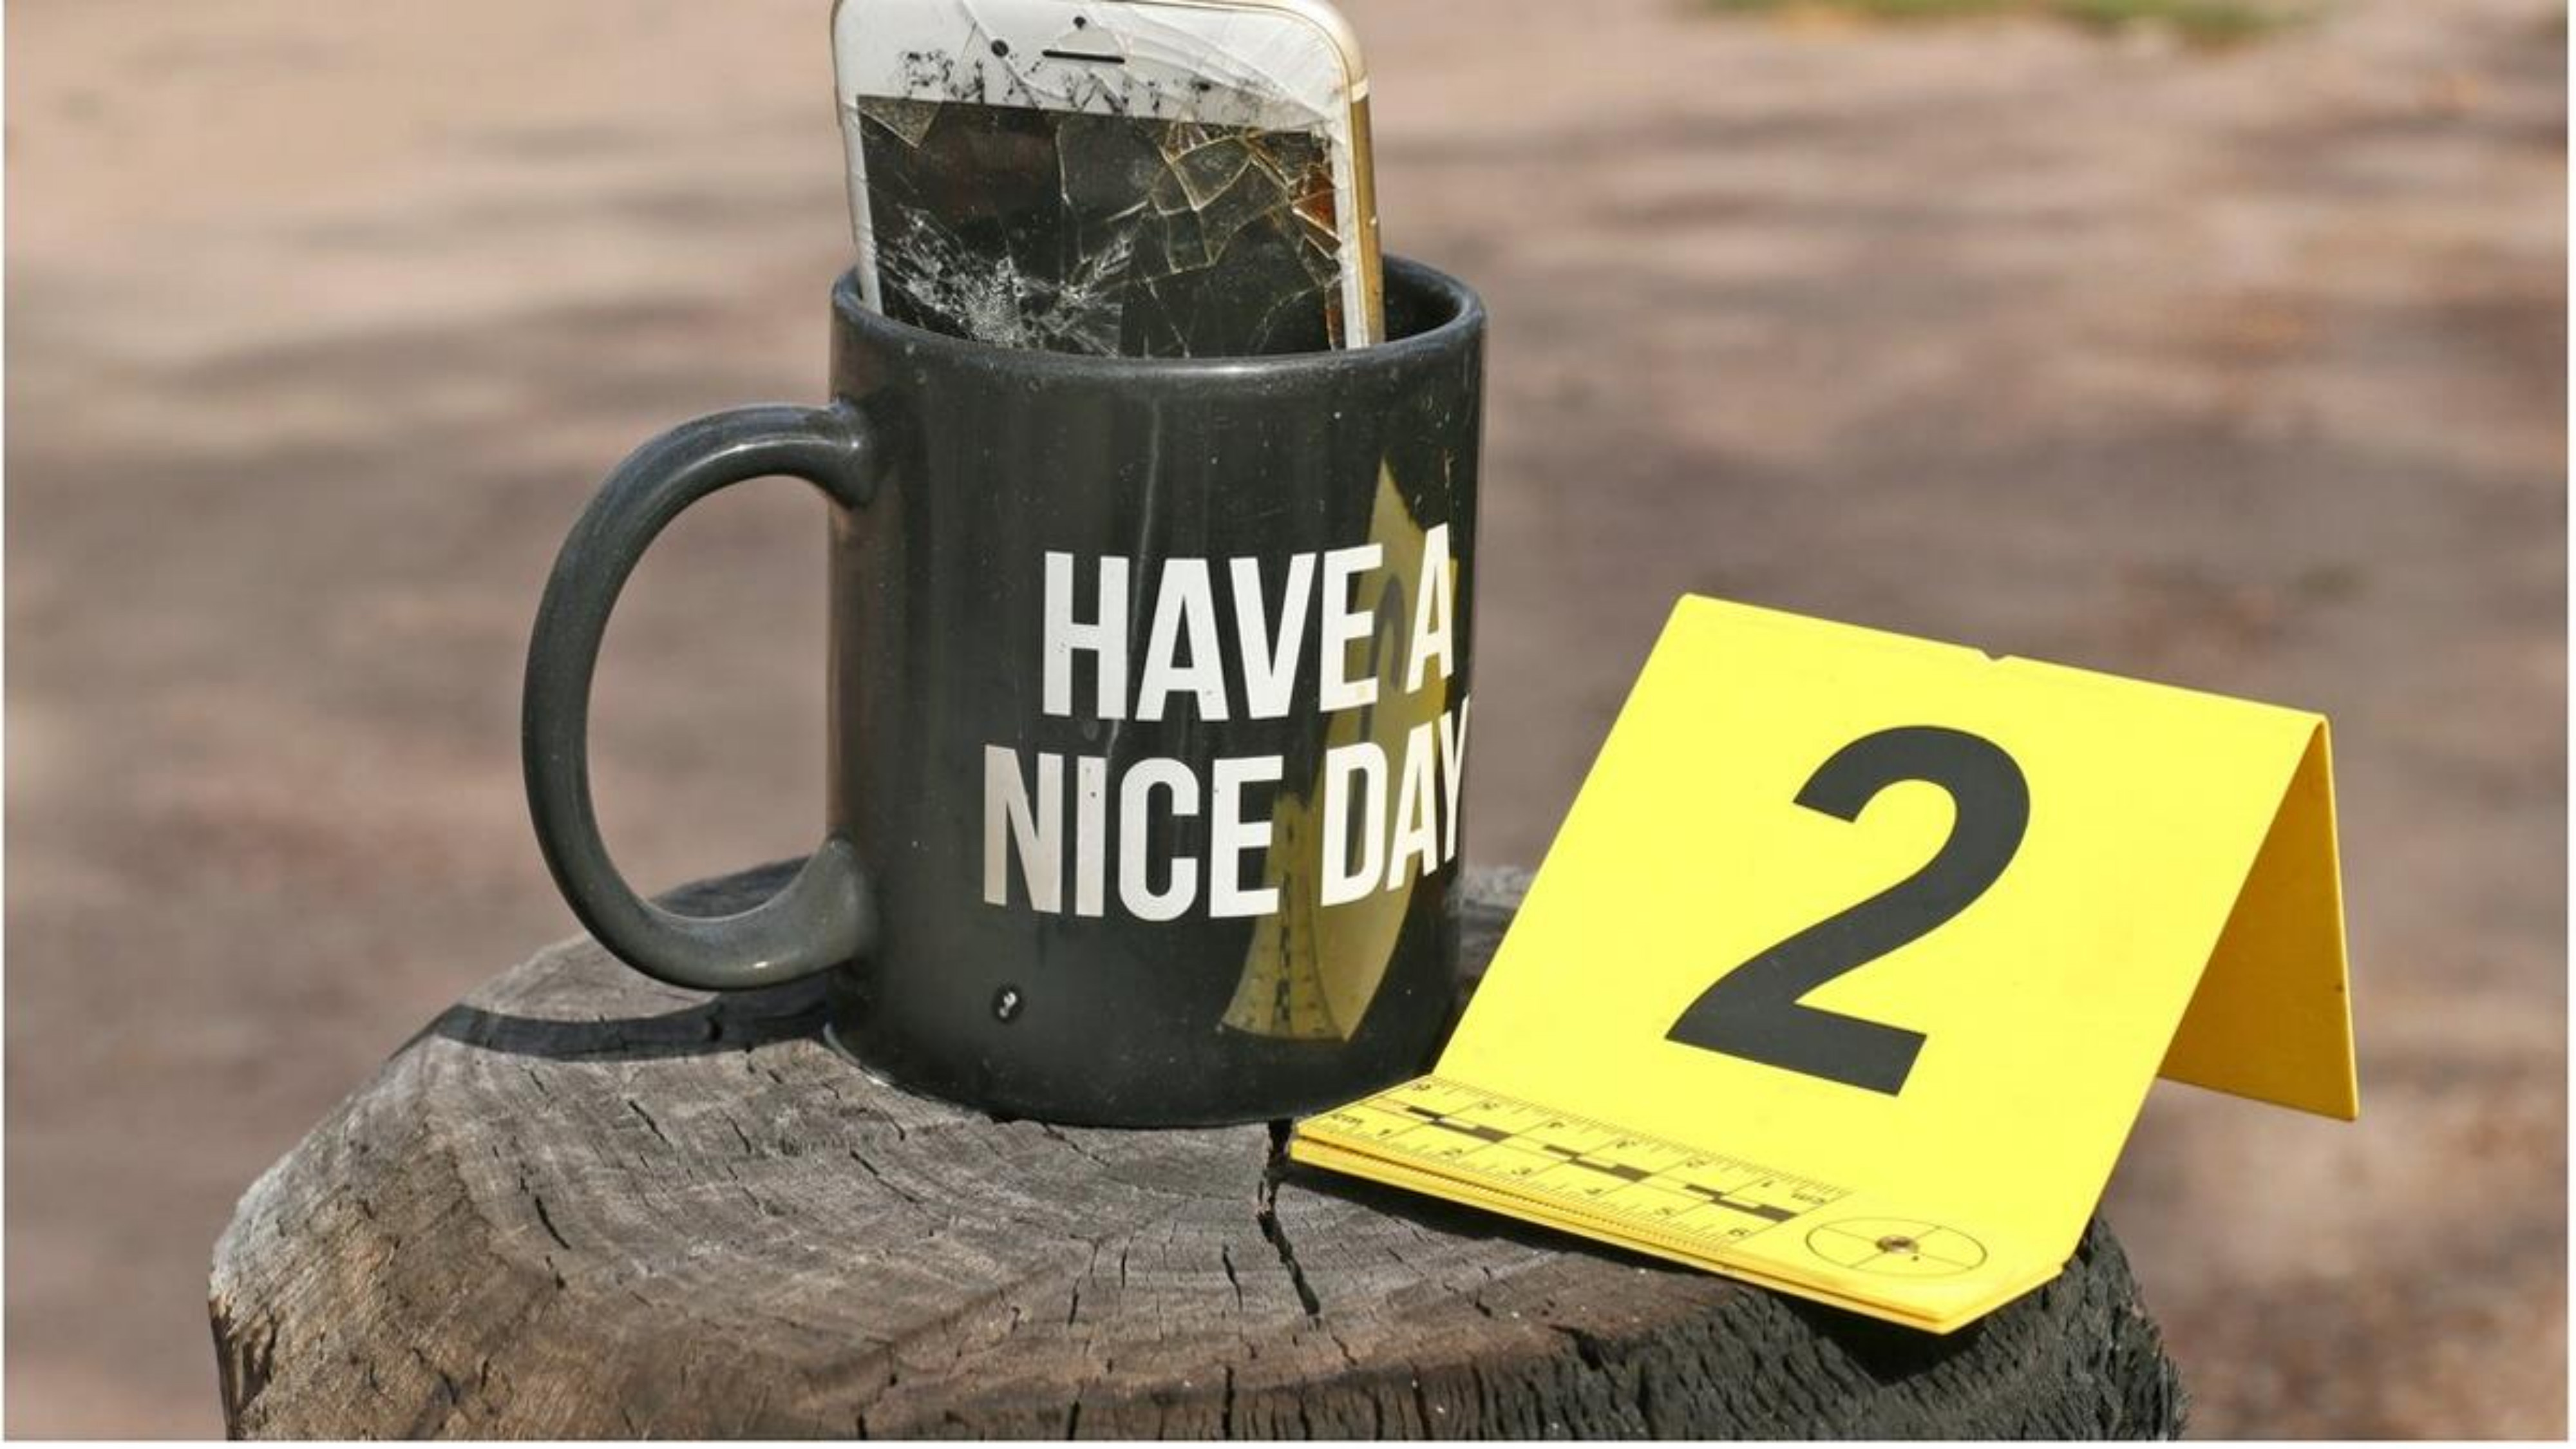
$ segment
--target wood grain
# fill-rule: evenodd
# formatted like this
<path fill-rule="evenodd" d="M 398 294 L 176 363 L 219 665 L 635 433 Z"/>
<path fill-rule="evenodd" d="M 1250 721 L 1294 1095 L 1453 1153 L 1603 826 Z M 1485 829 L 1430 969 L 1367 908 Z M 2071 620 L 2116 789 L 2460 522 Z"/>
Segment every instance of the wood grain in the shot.
<path fill-rule="evenodd" d="M 810 985 L 712 999 L 648 982 L 582 939 L 547 949 L 438 1018 L 249 1190 L 216 1250 L 210 1301 L 227 1421 L 236 1436 L 1540 1436 L 2167 1436 L 2179 1431 L 2182 1393 L 2116 1243 L 2097 1223 L 2061 1279 L 1972 1329 L 1936 1339 L 1439 1203 L 1286 1165 L 1279 1126 L 1143 1133 L 1007 1122 L 877 1085 L 820 1043 L 821 993 Z M 1526 877 L 1481 871 L 1471 881 L 1469 960 L 1487 959 Z M 784 879 L 780 865 L 694 886 L 673 898 L 692 911 L 741 909 Z"/>

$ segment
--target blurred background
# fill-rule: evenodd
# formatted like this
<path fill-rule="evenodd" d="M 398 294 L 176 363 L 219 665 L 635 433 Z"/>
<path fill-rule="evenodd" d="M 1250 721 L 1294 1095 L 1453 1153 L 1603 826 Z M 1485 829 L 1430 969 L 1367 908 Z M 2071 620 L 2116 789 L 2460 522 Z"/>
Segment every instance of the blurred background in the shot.
<path fill-rule="evenodd" d="M 2212 1435 L 2560 1435 L 2566 1427 L 2566 11 L 2563 0 L 2314 0 L 2291 11 L 2223 0 L 1347 1 L 1372 55 L 1385 239 L 1481 286 L 1494 312 L 1471 855 L 1537 859 L 1676 594 L 1694 590 L 2319 710 L 2335 721 L 2365 1112 L 2349 1127 L 2168 1086 L 2157 1090 L 2107 1203 Z M 658 426 L 737 401 L 821 397 L 826 284 L 849 255 L 822 0 L 17 1 L 7 11 L 6 1429 L 14 1435 L 219 1433 L 204 1287 L 210 1247 L 243 1187 L 434 1012 L 575 925 L 546 880 L 521 805 L 514 718 L 525 634 L 552 550 L 604 469 Z M 807 849 L 820 821 L 822 507 L 783 481 L 696 509 L 648 561 L 611 630 L 595 749 L 611 843 L 636 879 L 664 885 Z"/>

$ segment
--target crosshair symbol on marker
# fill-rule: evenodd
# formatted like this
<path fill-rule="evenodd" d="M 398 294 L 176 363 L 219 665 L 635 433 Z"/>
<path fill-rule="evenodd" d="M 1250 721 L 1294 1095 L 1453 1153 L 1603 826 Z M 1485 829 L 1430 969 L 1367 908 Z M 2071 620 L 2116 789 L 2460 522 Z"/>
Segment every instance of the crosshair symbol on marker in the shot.
<path fill-rule="evenodd" d="M 1807 1233 L 1808 1250 L 1839 1267 L 1880 1276 L 1926 1278 L 1954 1276 L 1981 1267 L 1988 1257 L 1982 1243 L 1958 1230 L 1927 1221 L 1886 1218 L 1855 1218 L 1822 1225 Z"/>

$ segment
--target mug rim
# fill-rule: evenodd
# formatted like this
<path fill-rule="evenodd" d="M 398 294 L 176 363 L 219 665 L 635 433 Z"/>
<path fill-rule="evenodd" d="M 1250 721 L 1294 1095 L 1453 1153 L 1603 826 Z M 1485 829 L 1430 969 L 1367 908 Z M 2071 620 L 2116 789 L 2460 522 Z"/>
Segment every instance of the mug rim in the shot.
<path fill-rule="evenodd" d="M 1041 373 L 1061 379 L 1094 377 L 1134 382 L 1166 378 L 1214 379 L 1253 376 L 1268 381 L 1368 367 L 1396 367 L 1451 351 L 1485 326 L 1485 307 L 1477 293 L 1463 281 L 1430 265 L 1391 253 L 1382 259 L 1382 273 L 1390 293 L 1399 287 L 1424 293 L 1438 321 L 1421 330 L 1364 347 L 1268 355 L 1179 358 L 1111 356 L 1010 347 L 923 329 L 871 310 L 860 299 L 855 268 L 840 273 L 831 290 L 836 322 L 910 351 L 940 354 L 957 363 Z"/>

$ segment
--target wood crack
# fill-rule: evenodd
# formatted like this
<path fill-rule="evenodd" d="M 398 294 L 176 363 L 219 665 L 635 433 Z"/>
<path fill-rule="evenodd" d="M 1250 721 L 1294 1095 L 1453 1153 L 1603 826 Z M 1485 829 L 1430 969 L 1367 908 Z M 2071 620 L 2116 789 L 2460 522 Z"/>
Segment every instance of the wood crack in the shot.
<path fill-rule="evenodd" d="M 1273 1247 L 1309 1320 L 1320 1318 L 1321 1299 L 1307 1277 L 1276 1209 L 1276 1197 L 1288 1165 L 1287 1146 L 1292 1125 L 1286 1118 L 1269 1123 L 1270 1147 L 1259 1190 L 1255 1219 L 1264 1237 Z"/>

